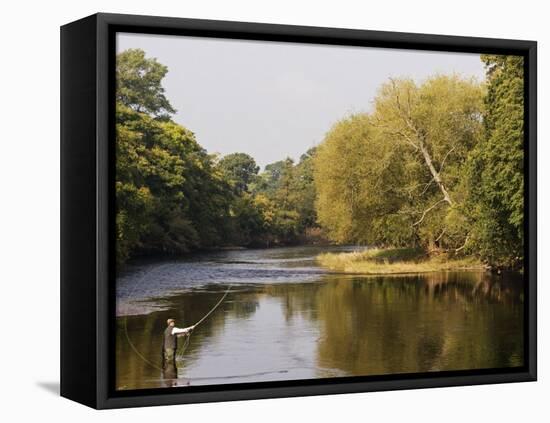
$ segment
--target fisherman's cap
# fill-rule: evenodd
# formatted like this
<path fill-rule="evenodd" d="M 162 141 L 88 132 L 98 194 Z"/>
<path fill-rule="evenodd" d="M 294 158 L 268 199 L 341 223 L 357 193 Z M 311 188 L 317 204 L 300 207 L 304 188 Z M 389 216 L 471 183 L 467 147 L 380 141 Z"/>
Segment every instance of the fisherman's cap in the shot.
<path fill-rule="evenodd" d="M 170 323 L 175 322 L 175 319 L 170 318 L 168 320 L 167 318 L 167 323 L 169 326 Z"/>

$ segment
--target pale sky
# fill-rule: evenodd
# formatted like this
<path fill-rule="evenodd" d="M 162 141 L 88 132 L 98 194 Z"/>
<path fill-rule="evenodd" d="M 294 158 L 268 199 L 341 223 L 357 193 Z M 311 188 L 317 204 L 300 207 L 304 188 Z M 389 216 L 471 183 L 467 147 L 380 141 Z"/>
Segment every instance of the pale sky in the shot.
<path fill-rule="evenodd" d="M 117 37 L 117 52 L 132 48 L 142 48 L 148 57 L 153 57 L 169 68 L 163 83 L 167 97 L 177 112 L 173 119 L 194 132 L 199 143 L 211 153 L 217 152 L 223 155 L 235 152 L 244 152 L 251 155 L 262 168 L 267 164 L 289 157 L 297 160 L 303 152 L 320 142 L 334 123 L 352 113 L 370 111 L 378 88 L 391 77 L 411 77 L 419 81 L 438 73 L 456 73 L 484 80 L 484 70 L 478 54 L 429 52 L 406 50 L 218 39 L 193 37 L 119 33 Z"/>

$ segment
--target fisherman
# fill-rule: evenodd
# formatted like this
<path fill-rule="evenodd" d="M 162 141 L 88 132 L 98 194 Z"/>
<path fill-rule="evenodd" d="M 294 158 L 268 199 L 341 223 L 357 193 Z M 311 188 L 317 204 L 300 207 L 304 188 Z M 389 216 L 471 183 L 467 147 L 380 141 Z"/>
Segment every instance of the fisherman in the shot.
<path fill-rule="evenodd" d="M 188 336 L 193 332 L 194 326 L 192 326 L 185 328 L 179 328 L 175 327 L 175 320 L 171 318 L 167 320 L 167 327 L 164 332 L 163 343 L 163 367 L 165 368 L 175 366 L 175 356 L 177 348 L 177 337 Z"/>

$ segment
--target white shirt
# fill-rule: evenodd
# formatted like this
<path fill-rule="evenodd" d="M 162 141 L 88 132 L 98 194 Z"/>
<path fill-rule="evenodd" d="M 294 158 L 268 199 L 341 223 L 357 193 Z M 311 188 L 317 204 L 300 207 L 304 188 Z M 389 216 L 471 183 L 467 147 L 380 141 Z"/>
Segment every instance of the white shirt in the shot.
<path fill-rule="evenodd" d="M 185 334 L 189 332 L 190 328 L 191 327 L 185 328 L 181 328 L 173 327 L 171 334 L 173 335 L 180 334 Z"/>

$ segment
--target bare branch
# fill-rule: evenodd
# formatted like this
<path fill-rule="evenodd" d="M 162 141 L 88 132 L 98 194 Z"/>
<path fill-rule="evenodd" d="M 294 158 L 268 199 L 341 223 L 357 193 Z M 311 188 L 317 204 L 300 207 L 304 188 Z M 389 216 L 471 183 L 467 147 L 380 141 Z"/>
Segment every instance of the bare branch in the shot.
<path fill-rule="evenodd" d="M 456 146 L 453 146 L 446 154 L 443 159 L 440 166 L 439 172 L 440 174 L 442 170 L 446 160 L 449 155 L 455 150 Z"/>
<path fill-rule="evenodd" d="M 393 134 L 401 137 L 416 150 L 421 152 L 425 162 L 433 178 L 443 195 L 446 202 L 452 206 L 453 202 L 438 171 L 434 167 L 431 156 L 425 143 L 425 137 L 418 128 L 417 128 L 412 120 L 409 108 L 409 115 L 404 114 L 401 106 L 398 89 L 394 80 L 390 78 L 395 97 L 397 112 L 399 116 L 406 126 L 414 135 L 412 137 L 402 130 L 393 130 Z M 447 157 L 454 149 L 454 146 L 447 154 L 442 162 L 440 169 L 441 170 Z M 408 101 L 410 101 L 410 93 L 406 93 L 409 95 Z M 426 191 L 429 187 L 429 184 L 425 189 Z"/>
<path fill-rule="evenodd" d="M 413 226 L 418 226 L 423 221 L 427 214 L 441 203 L 444 202 L 446 202 L 446 199 L 444 198 L 442 199 L 441 199 L 428 208 L 429 209 L 424 210 L 421 217 L 417 222 L 413 223 Z"/>
<path fill-rule="evenodd" d="M 425 185 L 425 186 L 423 190 L 420 195 L 422 196 L 423 195 L 427 192 L 428 189 L 431 185 L 434 180 L 433 178 L 426 184 Z"/>
<path fill-rule="evenodd" d="M 412 146 L 417 152 L 420 147 L 412 139 L 412 138 L 401 129 L 395 129 L 389 125 L 383 123 L 380 118 L 376 117 L 377 122 L 374 126 L 384 129 L 384 133 L 394 136 L 399 136 L 403 138 L 405 142 Z"/>
<path fill-rule="evenodd" d="M 417 151 L 420 149 L 419 145 L 418 145 L 412 141 L 411 137 L 410 137 L 405 133 L 401 131 L 397 131 L 396 130 L 395 135 L 399 135 L 404 138 L 406 142 L 410 145 Z"/>
<path fill-rule="evenodd" d="M 470 235 L 468 234 L 466 237 L 464 244 L 460 247 L 456 249 L 455 248 L 455 252 L 458 252 L 465 248 L 469 240 Z"/>

